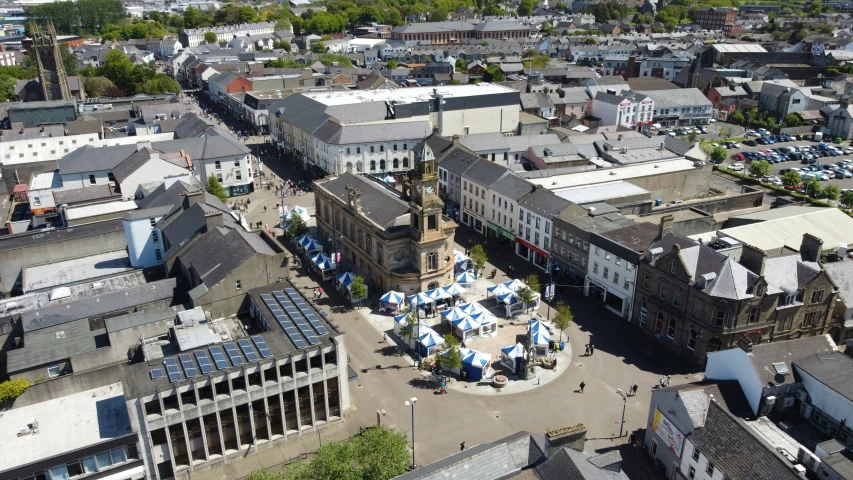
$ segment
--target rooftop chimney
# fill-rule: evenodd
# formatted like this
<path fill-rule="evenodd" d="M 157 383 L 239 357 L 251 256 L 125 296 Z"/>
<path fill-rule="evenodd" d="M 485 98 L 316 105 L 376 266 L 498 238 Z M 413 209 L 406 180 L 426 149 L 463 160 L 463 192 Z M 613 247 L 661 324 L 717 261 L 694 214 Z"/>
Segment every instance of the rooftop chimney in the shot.
<path fill-rule="evenodd" d="M 742 250 L 740 260 L 740 264 L 759 276 L 764 276 L 764 269 L 767 256 L 766 252 L 754 246 L 748 244 L 744 244 Z"/>
<path fill-rule="evenodd" d="M 823 243 L 823 240 L 808 233 L 805 233 L 801 242 L 800 251 L 803 260 L 816 262 L 820 260 Z"/>
<path fill-rule="evenodd" d="M 581 423 L 576 425 L 552 430 L 545 433 L 546 445 L 546 456 L 549 457 L 563 447 L 568 447 L 579 452 L 584 452 L 585 437 L 588 429 Z"/>
<path fill-rule="evenodd" d="M 674 216 L 670 214 L 662 217 L 660 222 L 658 239 L 662 238 L 666 232 L 672 232 L 673 227 L 674 223 Z"/>
<path fill-rule="evenodd" d="M 182 205 L 184 210 L 185 210 L 203 201 L 204 199 L 204 191 L 200 189 L 198 190 L 185 192 L 181 194 L 183 198 Z"/>
<path fill-rule="evenodd" d="M 223 211 L 216 210 L 205 213 L 205 222 L 207 231 L 211 231 L 215 227 L 219 226 L 223 226 Z"/>

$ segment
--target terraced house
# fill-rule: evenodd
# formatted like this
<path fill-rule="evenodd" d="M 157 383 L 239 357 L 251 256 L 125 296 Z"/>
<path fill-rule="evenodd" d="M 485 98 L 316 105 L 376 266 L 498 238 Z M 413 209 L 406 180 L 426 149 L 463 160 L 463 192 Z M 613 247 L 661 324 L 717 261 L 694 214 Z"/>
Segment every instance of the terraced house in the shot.
<path fill-rule="evenodd" d="M 639 266 L 633 320 L 664 347 L 679 353 L 684 358 L 698 363 L 705 362 L 706 353 L 735 347 L 741 339 L 757 344 L 829 333 L 837 338 L 842 328 L 830 322 L 830 314 L 838 290 L 819 263 L 823 242 L 810 234 L 804 235 L 799 252 L 787 250 L 766 252 L 729 238 L 721 238 L 707 246 L 670 232 L 653 244 Z"/>

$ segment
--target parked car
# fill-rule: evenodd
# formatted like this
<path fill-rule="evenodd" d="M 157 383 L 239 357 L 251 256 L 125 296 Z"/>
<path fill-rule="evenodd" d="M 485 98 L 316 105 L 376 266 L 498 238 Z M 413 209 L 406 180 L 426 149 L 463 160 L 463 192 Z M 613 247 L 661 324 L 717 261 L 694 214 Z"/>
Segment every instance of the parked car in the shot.
<path fill-rule="evenodd" d="M 744 165 L 739 163 L 735 163 L 728 166 L 727 168 L 733 171 L 744 171 Z"/>
<path fill-rule="evenodd" d="M 757 146 L 757 142 L 755 140 L 751 140 L 751 139 L 749 140 L 744 140 L 743 143 L 745 145 L 753 147 Z"/>

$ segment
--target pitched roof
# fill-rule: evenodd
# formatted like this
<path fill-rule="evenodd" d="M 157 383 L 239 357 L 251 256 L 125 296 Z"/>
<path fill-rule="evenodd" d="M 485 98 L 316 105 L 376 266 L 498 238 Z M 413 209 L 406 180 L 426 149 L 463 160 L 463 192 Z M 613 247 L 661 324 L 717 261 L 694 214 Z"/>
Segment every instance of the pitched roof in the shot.
<path fill-rule="evenodd" d="M 363 215 L 386 230 L 396 227 L 409 225 L 409 205 L 400 197 L 399 193 L 378 183 L 350 173 L 345 173 L 330 179 L 316 182 L 317 188 L 322 188 L 341 200 L 344 204 L 348 204 L 348 196 L 347 187 L 351 186 L 359 190 L 361 194 L 360 201 Z"/>
<path fill-rule="evenodd" d="M 688 438 L 690 442 L 729 478 L 741 480 L 761 480 L 769 478 L 776 480 L 796 480 L 800 478 L 789 466 L 786 460 L 752 432 L 747 426 L 715 402 L 711 402 L 703 428 L 698 429 Z"/>
<path fill-rule="evenodd" d="M 237 230 L 221 228 L 211 229 L 178 255 L 179 262 L 188 269 L 192 268 L 207 288 L 209 289 L 221 282 L 234 270 L 257 253 L 272 255 L 276 254 L 263 242 L 258 243 L 245 237 Z M 245 235 L 254 235 L 246 232 Z M 210 254 L 217 251 L 216 255 Z"/>
<path fill-rule="evenodd" d="M 593 463 L 601 459 L 606 455 L 588 456 L 584 453 L 573 450 L 567 447 L 563 447 L 552 455 L 544 462 L 534 468 L 536 478 L 543 480 L 627 480 L 628 476 L 622 471 L 607 470 L 598 466 Z M 618 457 L 618 459 L 608 459 L 608 463 L 621 460 L 621 455 L 616 451 L 611 453 Z"/>
<path fill-rule="evenodd" d="M 798 339 L 758 344 L 752 346 L 752 350 L 748 356 L 760 381 L 761 385 L 793 383 L 795 381 L 791 364 L 801 359 L 830 352 L 837 352 L 837 347 L 829 335 L 819 335 L 811 337 L 803 337 Z M 784 373 L 784 369 L 779 365 L 779 369 L 775 368 L 777 364 L 785 364 L 788 373 Z"/>
<path fill-rule="evenodd" d="M 428 121 L 397 122 L 389 124 L 343 125 L 337 122 L 328 120 L 315 132 L 313 136 L 328 144 L 335 145 L 344 145 L 369 142 L 384 142 L 401 141 L 407 139 L 421 139 L 431 134 L 432 128 Z M 400 151 L 401 156 L 407 153 Z"/>
<path fill-rule="evenodd" d="M 490 188 L 499 194 L 507 198 L 518 201 L 531 191 L 532 185 L 530 182 L 520 177 L 513 173 L 508 172 L 502 176 L 499 180 L 492 184 Z"/>
<path fill-rule="evenodd" d="M 558 215 L 573 203 L 558 196 L 549 190 L 537 187 L 524 197 L 518 202 L 519 206 L 536 214 L 550 220 L 552 216 Z"/>
<path fill-rule="evenodd" d="M 482 159 L 477 159 L 465 172 L 465 178 L 482 186 L 488 188 L 504 175 L 508 170 L 504 167 L 488 160 Z"/>
<path fill-rule="evenodd" d="M 813 377 L 817 380 L 844 397 L 849 400 L 853 400 L 853 382 L 850 382 L 850 372 L 853 371 L 853 358 L 847 356 L 839 352 L 833 352 L 813 355 L 805 358 L 795 360 L 792 362 L 797 368 Z"/>

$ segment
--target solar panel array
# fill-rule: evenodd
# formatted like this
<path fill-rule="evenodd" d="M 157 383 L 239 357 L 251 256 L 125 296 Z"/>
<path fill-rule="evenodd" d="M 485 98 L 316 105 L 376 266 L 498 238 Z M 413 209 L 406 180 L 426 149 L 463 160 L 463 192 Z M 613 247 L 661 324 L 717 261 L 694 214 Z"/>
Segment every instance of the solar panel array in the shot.
<path fill-rule="evenodd" d="M 286 297 L 282 291 L 274 291 L 273 295 L 282 306 L 284 310 L 311 346 L 320 344 L 320 341 L 306 320 L 292 302 Z"/>
<path fill-rule="evenodd" d="M 199 368 L 202 374 L 208 374 L 214 371 L 214 369 L 206 352 L 202 350 L 198 350 L 194 352 L 194 354 Z"/>
<path fill-rule="evenodd" d="M 283 289 L 292 302 L 300 311 L 305 318 L 311 325 L 318 335 L 325 335 L 329 333 L 327 329 L 322 324 L 306 302 L 298 293 L 296 289 L 288 287 L 288 288 Z"/>
<path fill-rule="evenodd" d="M 268 347 L 265 341 L 261 336 L 256 335 L 251 337 L 260 354 L 264 358 L 268 358 L 273 356 L 272 352 Z"/>
<path fill-rule="evenodd" d="M 214 363 L 219 371 L 220 370 L 228 368 L 228 364 L 226 360 L 223 352 L 220 346 L 212 346 L 208 348 Z"/>
<path fill-rule="evenodd" d="M 195 366 L 192 360 L 192 356 L 188 354 L 180 354 L 178 357 L 184 370 L 184 372 L 187 378 L 193 378 L 198 376 L 198 371 Z"/>
<path fill-rule="evenodd" d="M 159 368 L 155 368 L 150 370 L 150 375 L 152 380 L 156 380 L 163 377 L 163 371 Z"/>
<path fill-rule="evenodd" d="M 164 363 L 168 377 L 170 382 L 174 383 L 184 380 L 175 359 L 171 357 L 166 357 L 168 358 L 164 358 Z"/>
<path fill-rule="evenodd" d="M 251 362 L 258 361 L 259 359 L 258 355 L 254 348 L 249 340 L 245 339 L 238 339 L 237 343 L 247 360 Z"/>
<path fill-rule="evenodd" d="M 303 349 L 309 346 L 308 344 L 303 336 L 299 332 L 288 316 L 284 313 L 279 305 L 271 295 L 267 294 L 262 294 L 261 297 L 284 331 L 293 344 L 298 349 Z"/>
<path fill-rule="evenodd" d="M 237 366 L 241 365 L 245 363 L 238 350 L 234 343 L 224 343 L 223 346 L 228 357 L 233 366 Z"/>

